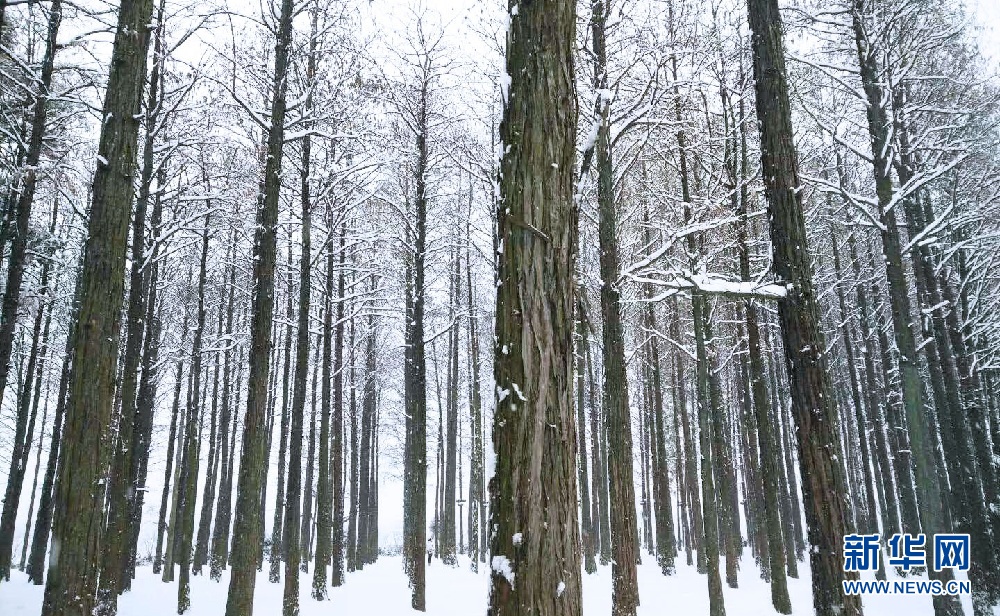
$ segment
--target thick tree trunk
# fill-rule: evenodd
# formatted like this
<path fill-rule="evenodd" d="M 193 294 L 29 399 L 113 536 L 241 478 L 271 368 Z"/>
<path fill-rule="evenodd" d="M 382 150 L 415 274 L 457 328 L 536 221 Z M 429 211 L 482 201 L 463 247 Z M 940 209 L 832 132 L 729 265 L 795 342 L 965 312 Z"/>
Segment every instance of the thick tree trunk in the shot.
<path fill-rule="evenodd" d="M 74 356 L 87 360 L 74 363 L 69 384 L 64 447 L 61 456 L 52 536 L 60 548 L 51 560 L 42 610 L 44 616 L 92 616 L 94 609 L 103 520 L 104 487 L 102 480 L 111 450 L 109 429 L 112 423 L 118 350 L 124 294 L 125 256 L 134 185 L 141 101 L 144 90 L 152 1 L 122 2 L 111 61 L 103 118 L 82 269 L 80 274 L 82 291 Z"/>
<path fill-rule="evenodd" d="M 573 374 L 574 282 L 577 227 L 573 185 L 575 150 L 576 110 L 573 86 L 574 3 L 563 0 L 546 0 L 520 4 L 508 30 L 506 71 L 511 77 L 500 132 L 503 148 L 497 233 L 500 239 L 494 374 L 498 392 L 493 426 L 496 472 L 490 483 L 491 509 L 490 551 L 492 558 L 488 615 L 495 616 L 530 614 L 568 616 L 581 614 L 580 546 L 577 521 L 576 436 L 572 395 Z"/>
<path fill-rule="evenodd" d="M 781 19 L 776 0 L 750 0 L 749 7 L 758 118 L 762 143 L 761 163 L 770 215 L 770 227 L 774 269 L 779 281 L 787 285 L 787 296 L 777 302 L 791 391 L 792 406 L 797 428 L 802 487 L 809 536 L 814 608 L 818 616 L 862 614 L 860 597 L 842 594 L 841 580 L 845 577 L 842 549 L 843 537 L 847 532 L 845 493 L 846 489 L 838 459 L 842 457 L 837 439 L 838 412 L 824 354 L 825 343 L 820 324 L 820 310 L 813 286 L 796 152 L 794 148 Z"/>
<path fill-rule="evenodd" d="M 426 533 L 426 422 L 426 366 L 424 336 L 425 271 L 427 211 L 426 178 L 428 163 L 428 79 L 426 74 L 419 91 L 416 140 L 417 158 L 415 173 L 415 216 L 412 241 L 413 250 L 409 257 L 410 284 L 408 288 L 407 351 L 405 377 L 407 388 L 405 403 L 407 414 L 404 467 L 404 568 L 408 576 L 413 610 L 425 611 L 425 551 L 427 542 Z"/>
<path fill-rule="evenodd" d="M 139 191 L 132 227 L 132 238 L 128 304 L 126 318 L 127 333 L 121 374 L 122 384 L 119 393 L 120 415 L 108 491 L 108 514 L 97 600 L 99 616 L 114 616 L 117 611 L 117 600 L 114 595 L 122 593 L 126 584 L 132 532 L 128 526 L 133 520 L 131 512 L 138 493 L 133 471 L 137 468 L 141 457 L 149 454 L 147 450 L 136 450 L 136 439 L 144 435 L 135 433 L 137 424 L 142 421 L 137 405 L 138 377 L 146 326 L 143 320 L 147 313 L 146 306 L 148 291 L 144 286 L 146 213 L 149 202 L 153 173 L 154 141 L 160 109 L 161 68 L 162 61 L 163 4 L 161 0 L 158 12 L 154 46 L 154 58 L 149 80 L 149 98 L 146 105 L 145 128 Z"/>

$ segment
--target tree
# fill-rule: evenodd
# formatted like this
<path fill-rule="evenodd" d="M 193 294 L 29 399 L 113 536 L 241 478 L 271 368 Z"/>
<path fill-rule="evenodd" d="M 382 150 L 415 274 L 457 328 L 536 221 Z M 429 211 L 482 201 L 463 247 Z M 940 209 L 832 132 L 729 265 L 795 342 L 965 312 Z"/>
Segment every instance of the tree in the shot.
<path fill-rule="evenodd" d="M 292 36 L 293 0 L 282 0 L 277 24 L 270 121 L 267 133 L 267 158 L 259 195 L 254 239 L 253 306 L 249 363 L 249 381 L 233 535 L 231 554 L 232 571 L 225 616 L 251 616 L 259 547 L 262 543 L 263 530 L 258 513 L 261 509 L 261 497 L 265 466 L 267 392 L 274 305 L 274 275 L 276 255 L 276 240 L 287 87 L 287 74 Z"/>
<path fill-rule="evenodd" d="M 44 55 L 38 85 L 39 89 L 34 95 L 30 135 L 27 147 L 21 184 L 13 190 L 17 196 L 12 243 L 7 270 L 7 280 L 0 312 L 0 396 L 6 388 L 23 278 L 27 262 L 29 221 L 36 188 L 38 164 L 41 158 L 57 44 L 57 38 L 62 16 L 62 0 L 54 0 L 50 5 Z M 21 463 L 22 458 L 26 458 L 31 440 L 31 431 L 26 429 L 28 421 L 27 412 L 18 412 L 11 462 L 0 520 L 0 578 L 9 580 L 16 520 L 26 465 Z M 0 7 L 0 30 L 3 24 L 3 9 Z"/>
<path fill-rule="evenodd" d="M 112 418 L 124 285 L 126 243 L 133 195 L 141 101 L 144 90 L 152 0 L 121 3 L 104 106 L 97 168 L 94 176 L 87 238 L 80 275 L 81 294 L 73 356 L 78 359 L 71 368 L 64 432 L 65 437 L 59 469 L 52 537 L 60 548 L 50 561 L 42 612 L 46 616 L 92 615 L 94 608 L 100 540 L 102 535 L 104 494 L 102 477 L 111 447 L 106 434 Z"/>
<path fill-rule="evenodd" d="M 595 58 L 595 90 L 598 94 L 597 118 L 599 122 L 595 152 L 598 188 L 600 263 L 604 377 L 603 385 L 608 455 L 609 497 L 616 505 L 610 508 L 610 534 L 612 553 L 613 589 L 613 616 L 633 616 L 639 603 L 636 563 L 639 557 L 638 552 L 632 460 L 633 448 L 625 361 L 624 338 L 618 283 L 620 273 L 617 232 L 617 216 L 613 185 L 612 150 L 609 119 L 611 100 L 607 88 L 607 60 L 605 29 L 609 8 L 606 0 L 595 0 L 592 5 L 591 23 Z"/>
<path fill-rule="evenodd" d="M 580 562 L 576 491 L 576 430 L 573 406 L 574 261 L 577 229 L 574 202 L 574 147 L 577 112 L 573 93 L 575 12 L 573 2 L 548 0 L 526 4 L 511 4 L 506 57 L 507 82 L 503 92 L 504 109 L 500 132 L 503 148 L 497 230 L 500 239 L 494 372 L 497 391 L 493 430 L 497 469 L 490 486 L 492 567 L 488 613 L 492 616 L 530 613 L 544 615 L 581 613 Z"/>
<path fill-rule="evenodd" d="M 787 287 L 787 295 L 777 303 L 797 431 L 803 496 L 809 537 L 814 609 L 818 615 L 862 614 L 859 596 L 842 594 L 841 580 L 846 576 L 843 565 L 842 540 L 848 529 L 845 481 L 837 458 L 842 457 L 837 434 L 839 418 L 825 354 L 825 341 L 820 325 L 820 310 L 813 286 L 796 151 L 794 147 L 781 19 L 776 0 L 750 0 L 749 11 L 758 119 L 761 137 L 761 164 L 770 216 L 770 231 L 775 275 Z"/>
<path fill-rule="evenodd" d="M 305 135 L 301 148 L 301 212 L 302 216 L 299 294 L 299 308 L 296 338 L 296 359 L 291 412 L 290 451 L 284 525 L 285 533 L 283 540 L 287 548 L 285 563 L 285 580 L 283 606 L 283 616 L 297 616 L 299 612 L 299 571 L 301 559 L 300 546 L 301 477 L 303 426 L 308 374 L 309 344 L 309 325 L 311 290 L 311 199 L 310 186 L 311 136 Z M 305 103 L 307 116 L 312 113 L 317 57 L 317 33 L 318 11 L 314 5 L 310 12 L 311 26 L 305 85 L 308 89 Z"/>

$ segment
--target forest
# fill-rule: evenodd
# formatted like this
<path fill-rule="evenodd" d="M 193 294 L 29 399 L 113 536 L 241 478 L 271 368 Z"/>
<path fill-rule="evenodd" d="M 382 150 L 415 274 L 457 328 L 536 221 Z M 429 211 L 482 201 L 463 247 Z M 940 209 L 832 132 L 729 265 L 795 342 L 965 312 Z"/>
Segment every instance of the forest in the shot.
<path fill-rule="evenodd" d="M 984 35 L 985 0 L 366 0 L 0 0 L 0 615 L 87 616 L 398 614 L 521 616 L 729 614 L 992 616 L 1000 613 L 1000 55 Z M 904 588 L 912 580 L 960 591 L 850 591 L 856 581 Z M 964 559 L 939 566 L 938 541 L 964 539 Z"/>

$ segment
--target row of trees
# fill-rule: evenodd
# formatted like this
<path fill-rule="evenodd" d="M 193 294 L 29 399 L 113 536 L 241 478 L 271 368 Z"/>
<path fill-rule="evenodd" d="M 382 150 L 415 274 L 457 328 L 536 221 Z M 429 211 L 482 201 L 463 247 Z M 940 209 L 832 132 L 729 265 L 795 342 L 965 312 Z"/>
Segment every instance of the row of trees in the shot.
<path fill-rule="evenodd" d="M 748 548 L 780 614 L 792 612 L 787 583 L 808 553 L 816 614 L 861 614 L 860 599 L 842 595 L 842 536 L 850 532 L 968 532 L 972 537 L 973 608 L 984 616 L 1000 601 L 997 359 L 995 185 L 998 169 L 996 86 L 980 63 L 960 11 L 921 0 L 863 0 L 778 7 L 776 0 L 719 3 L 546 0 L 487 13 L 462 29 L 460 42 L 426 10 L 407 13 L 403 29 L 368 32 L 379 7 L 282 0 L 259 17 L 219 8 L 128 1 L 114 14 L 54 1 L 0 8 L 0 134 L 5 288 L 0 319 L 0 376 L 9 460 L 0 530 L 0 580 L 18 565 L 45 588 L 45 614 L 111 614 L 147 555 L 165 582 L 177 579 L 179 614 L 190 609 L 190 577 L 231 569 L 226 614 L 251 614 L 258 570 L 284 586 L 284 613 L 297 614 L 301 572 L 310 573 L 314 600 L 379 556 L 379 477 L 403 481 L 402 555 L 415 609 L 426 610 L 428 558 L 491 565 L 490 614 L 581 613 L 581 572 L 612 563 L 614 614 L 633 615 L 640 601 L 637 566 L 645 550 L 666 576 L 687 565 L 705 573 L 712 616 L 725 614 L 722 583 L 736 588 Z M 961 613 L 955 597 L 934 597 L 936 614 Z M 90 51 L 103 32 L 115 33 L 109 57 Z M 506 47 L 499 78 L 471 57 L 498 58 Z"/>

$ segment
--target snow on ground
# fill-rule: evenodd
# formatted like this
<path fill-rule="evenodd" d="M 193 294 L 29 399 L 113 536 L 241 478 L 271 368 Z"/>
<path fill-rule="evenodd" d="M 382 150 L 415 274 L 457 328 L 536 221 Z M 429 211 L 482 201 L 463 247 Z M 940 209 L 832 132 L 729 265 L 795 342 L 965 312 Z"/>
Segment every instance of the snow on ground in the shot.
<path fill-rule="evenodd" d="M 331 613 L 366 616 L 415 615 L 409 606 L 409 592 L 399 557 L 382 557 L 376 564 L 349 575 L 343 587 L 330 589 L 330 601 L 320 603 L 310 599 L 311 574 L 301 574 L 301 616 L 327 616 Z M 653 559 L 647 556 L 639 571 L 641 602 L 638 616 L 660 616 L 667 614 L 694 616 L 708 614 L 707 581 L 692 568 L 685 566 L 682 553 L 676 576 L 663 577 Z M 479 575 L 470 572 L 468 560 L 462 557 L 458 568 L 445 567 L 437 559 L 427 570 L 427 616 L 472 616 L 485 613 L 488 580 L 486 567 L 481 565 Z M 139 569 L 132 591 L 122 596 L 119 602 L 119 616 L 171 616 L 176 614 L 177 583 L 163 584 L 147 565 Z M 769 586 L 761 581 L 752 560 L 744 558 L 739 589 L 725 588 L 727 616 L 758 616 L 775 614 L 770 604 Z M 10 582 L 0 583 L 0 616 L 36 616 L 40 611 L 43 587 L 30 585 L 23 573 L 13 571 Z M 869 596 L 864 599 L 866 615 L 871 616 L 929 616 L 933 614 L 930 596 Z M 204 576 L 192 577 L 192 608 L 187 616 L 218 616 L 224 612 L 229 574 L 225 574 L 219 584 Z M 611 614 L 611 567 L 600 567 L 596 574 L 583 576 L 584 614 L 597 616 Z M 280 616 L 283 585 L 268 583 L 266 571 L 258 575 L 254 612 L 256 616 Z M 807 616 L 813 614 L 808 565 L 800 564 L 800 578 L 788 581 L 795 616 Z M 967 596 L 963 600 L 967 614 L 971 614 L 971 603 Z M 553 579 L 553 593 L 558 584 Z"/>

